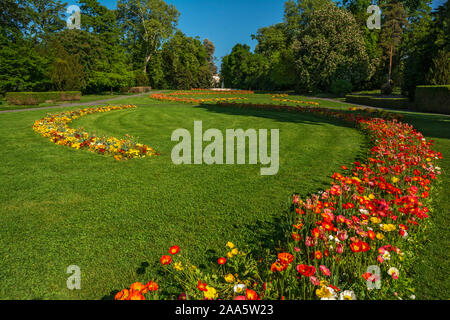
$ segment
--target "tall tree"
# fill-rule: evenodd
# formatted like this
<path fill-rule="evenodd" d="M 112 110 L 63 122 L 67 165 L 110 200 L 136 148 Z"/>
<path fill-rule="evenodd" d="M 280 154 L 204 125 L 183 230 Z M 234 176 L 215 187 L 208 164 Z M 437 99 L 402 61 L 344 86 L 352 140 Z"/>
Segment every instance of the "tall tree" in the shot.
<path fill-rule="evenodd" d="M 81 29 L 98 35 L 105 41 L 109 43 L 114 43 L 118 45 L 122 34 L 120 27 L 117 22 L 117 14 L 116 10 L 111 10 L 100 4 L 98 0 L 83 0 L 79 1 L 81 13 Z"/>
<path fill-rule="evenodd" d="M 25 29 L 29 22 L 29 18 L 27 14 L 27 10 L 25 1 L 21 0 L 2 0 L 0 3 L 0 36 L 9 38 L 15 40 L 22 38 L 22 31 Z"/>
<path fill-rule="evenodd" d="M 263 55 L 258 53 L 254 54 L 250 51 L 249 45 L 237 44 L 233 48 L 231 53 L 223 58 L 221 72 L 224 83 L 226 87 L 245 89 L 263 89 L 268 78 L 269 66 L 269 60 Z"/>
<path fill-rule="evenodd" d="M 373 74 L 374 68 L 366 52 L 363 35 L 353 16 L 348 11 L 331 4 L 317 11 L 308 18 L 308 24 L 298 34 L 293 45 L 296 62 L 297 82 L 297 91 L 309 91 L 328 90 L 333 80 L 348 80 L 356 87 L 362 82 L 368 79 Z"/>
<path fill-rule="evenodd" d="M 173 34 L 178 21 L 179 13 L 173 5 L 169 5 L 162 0 L 119 0 L 117 4 L 118 16 L 124 31 L 124 38 L 128 43 L 129 49 L 131 49 L 135 58 L 140 62 L 144 74 L 147 74 L 147 68 L 150 60 L 156 55 L 162 44 L 170 38 Z"/>
<path fill-rule="evenodd" d="M 41 41 L 52 34 L 63 29 L 67 25 L 63 17 L 66 11 L 67 3 L 64 3 L 59 0 L 27 0 L 27 7 L 30 23 L 27 27 L 27 34 L 37 42 Z"/>
<path fill-rule="evenodd" d="M 215 63 L 215 59 L 214 55 L 215 51 L 215 46 L 212 41 L 211 41 L 208 39 L 204 39 L 203 44 L 204 47 L 207 53 L 207 59 L 211 73 L 212 75 L 217 73 L 217 67 Z"/>
<path fill-rule="evenodd" d="M 52 48 L 54 56 L 54 61 L 52 65 L 51 72 L 51 80 L 55 89 L 59 91 L 75 90 L 79 90 L 84 89 L 85 83 L 84 67 L 79 63 L 77 56 L 68 54 L 62 45 L 58 42 L 52 42 Z"/>
<path fill-rule="evenodd" d="M 400 46 L 405 28 L 409 23 L 407 19 L 407 14 L 404 6 L 402 2 L 396 2 L 393 0 L 381 5 L 381 8 L 383 13 L 382 26 L 380 38 L 380 44 L 384 50 L 386 59 L 388 62 L 388 84 L 391 80 L 393 58 L 397 51 L 398 47 Z"/>
<path fill-rule="evenodd" d="M 206 88 L 210 86 L 212 78 L 208 61 L 208 54 L 200 40 L 184 35 L 181 31 L 177 31 L 174 37 L 164 44 L 162 50 L 162 55 L 165 78 L 168 85 L 172 88 L 179 89 Z"/>
<path fill-rule="evenodd" d="M 286 32 L 286 26 L 282 23 L 281 23 L 267 27 L 259 28 L 256 35 L 252 35 L 252 39 L 258 41 L 258 44 L 256 45 L 255 52 L 263 54 L 270 55 L 275 52 L 285 49 L 289 46 L 288 38 Z"/>

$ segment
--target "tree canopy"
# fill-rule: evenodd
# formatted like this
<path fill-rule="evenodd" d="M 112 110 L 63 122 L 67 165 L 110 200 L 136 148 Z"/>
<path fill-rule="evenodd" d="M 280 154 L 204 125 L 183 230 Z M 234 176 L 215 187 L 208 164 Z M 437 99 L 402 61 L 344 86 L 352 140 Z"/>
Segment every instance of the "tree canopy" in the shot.
<path fill-rule="evenodd" d="M 428 0 L 344 0 L 340 2 L 332 2 L 328 0 L 287 0 L 285 4 L 284 18 L 282 23 L 260 27 L 252 38 L 257 41 L 254 52 L 244 45 L 236 45 L 222 61 L 222 77 L 226 85 L 237 87 L 248 88 L 252 85 L 256 88 L 267 90 L 293 90 L 304 92 L 332 91 L 333 84 L 347 82 L 346 86 L 355 89 L 378 89 L 389 80 L 406 94 L 414 97 L 414 89 L 417 85 L 436 84 L 448 84 L 450 19 L 447 1 L 433 13 Z M 371 14 L 366 11 L 372 3 L 381 7 L 381 30 L 369 29 L 366 22 Z"/>
<path fill-rule="evenodd" d="M 0 4 L 0 93 L 11 91 L 81 90 L 87 93 L 92 92 L 115 91 L 138 85 L 152 86 L 156 88 L 171 88 L 210 87 L 212 75 L 217 72 L 214 55 L 214 44 L 206 38 L 204 44 L 199 40 L 184 36 L 177 28 L 179 13 L 173 5 L 168 4 L 162 0 L 119 0 L 116 11 L 109 9 L 96 0 L 78 0 L 81 16 L 81 29 L 68 30 L 65 15 L 68 3 L 57 0 L 4 0 Z"/>

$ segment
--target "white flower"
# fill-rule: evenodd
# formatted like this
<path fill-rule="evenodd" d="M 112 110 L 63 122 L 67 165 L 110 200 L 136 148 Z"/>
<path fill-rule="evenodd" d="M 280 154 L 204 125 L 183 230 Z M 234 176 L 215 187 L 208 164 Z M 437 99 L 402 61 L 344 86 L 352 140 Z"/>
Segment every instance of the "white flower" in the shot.
<path fill-rule="evenodd" d="M 391 267 L 388 271 L 388 273 L 391 277 L 394 273 L 398 275 L 399 275 L 399 270 L 397 268 L 393 267 Z"/>
<path fill-rule="evenodd" d="M 359 210 L 361 214 L 364 214 L 366 215 L 370 212 L 368 210 L 362 208 Z"/>
<path fill-rule="evenodd" d="M 340 293 L 339 301 L 340 300 L 357 300 L 356 296 L 354 292 L 350 290 L 345 290 L 344 292 Z"/>
<path fill-rule="evenodd" d="M 236 284 L 234 287 L 234 292 L 237 293 L 241 293 L 246 289 L 246 285 L 244 284 Z"/>
<path fill-rule="evenodd" d="M 414 300 L 415 298 L 416 300 L 416 296 L 415 295 L 411 295 L 410 298 Z"/>
<path fill-rule="evenodd" d="M 388 251 L 385 251 L 382 256 L 384 260 L 390 260 L 391 255 L 390 254 Z"/>

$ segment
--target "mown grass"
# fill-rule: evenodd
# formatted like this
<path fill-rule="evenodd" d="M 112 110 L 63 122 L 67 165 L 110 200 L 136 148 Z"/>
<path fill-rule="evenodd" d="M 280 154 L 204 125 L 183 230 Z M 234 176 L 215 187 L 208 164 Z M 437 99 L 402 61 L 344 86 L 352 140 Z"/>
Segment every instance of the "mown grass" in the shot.
<path fill-rule="evenodd" d="M 359 132 L 340 123 L 307 115 L 206 106 L 198 107 L 188 105 L 157 102 L 144 97 L 126 99 L 115 103 L 137 104 L 137 109 L 90 115 L 76 121 L 71 125 L 97 133 L 120 137 L 130 134 L 138 140 L 155 148 L 161 155 L 153 158 L 121 162 L 96 154 L 55 145 L 34 133 L 32 127 L 34 121 L 43 117 L 49 111 L 39 110 L 0 115 L 0 132 L 2 140 L 0 187 L 0 215 L 2 223 L 0 255 L 0 299 L 105 299 L 113 292 L 129 286 L 133 282 L 161 278 L 155 271 L 160 255 L 166 253 L 169 246 L 176 244 L 200 267 L 212 252 L 220 250 L 228 240 L 240 245 L 248 244 L 255 249 L 276 246 L 273 242 L 279 238 L 280 218 L 289 207 L 292 193 L 297 192 L 303 197 L 328 186 L 331 174 L 343 164 L 347 165 L 364 154 L 367 147 L 365 137 Z M 171 141 L 171 132 L 178 128 L 187 128 L 192 132 L 194 120 L 202 120 L 204 128 L 280 129 L 280 172 L 275 176 L 260 176 L 260 165 L 190 165 L 174 166 L 169 155 L 176 142 Z M 74 264 L 81 268 L 82 290 L 69 291 L 66 286 L 66 267 Z M 77 108 L 51 109 L 52 113 Z"/>
<path fill-rule="evenodd" d="M 442 169 L 439 186 L 433 190 L 433 210 L 430 216 L 431 225 L 426 236 L 426 240 L 422 245 L 417 252 L 417 262 L 414 267 L 413 277 L 416 290 L 416 295 L 418 299 L 450 299 L 450 281 L 448 275 L 448 271 L 450 268 L 449 254 L 450 250 L 450 241 L 449 237 L 450 231 L 450 200 L 449 196 L 450 182 L 450 116 L 437 115 L 421 113 L 405 112 L 401 112 L 405 117 L 405 121 L 412 124 L 415 128 L 424 134 L 426 138 L 434 140 L 435 149 L 441 152 L 443 157 L 439 164 Z"/>
<path fill-rule="evenodd" d="M 309 116 L 223 108 L 212 106 L 196 106 L 153 101 L 145 97 L 114 101 L 115 104 L 135 103 L 139 109 L 92 115 L 76 121 L 72 126 L 83 126 L 89 131 L 121 137 L 128 133 L 163 153 L 157 158 L 119 162 L 99 155 L 57 146 L 36 135 L 31 128 L 34 121 L 44 116 L 48 111 L 40 110 L 0 115 L 2 146 L 0 213 L 2 221 L 0 260 L 0 299 L 90 299 L 111 298 L 109 294 L 137 280 L 146 281 L 154 277 L 161 279 L 155 271 L 159 256 L 167 251 L 169 245 L 178 244 L 195 263 L 202 264 L 229 240 L 239 244 L 247 243 L 255 249 L 275 246 L 272 242 L 280 237 L 280 218 L 289 206 L 289 198 L 293 191 L 305 195 L 327 187 L 330 174 L 342 164 L 348 164 L 365 153 L 365 138 L 355 130 L 330 121 Z M 280 173 L 273 177 L 260 177 L 259 166 L 176 166 L 171 163 L 170 150 L 177 143 L 169 141 L 172 130 L 182 127 L 192 130 L 193 120 L 203 120 L 204 128 L 280 128 Z M 447 272 L 449 265 L 448 215 L 450 204 L 448 197 L 450 160 L 450 117 L 410 112 L 399 112 L 429 139 L 435 139 L 435 148 L 443 153 L 441 182 L 433 194 L 433 208 L 427 238 L 417 252 L 417 258 L 412 275 L 418 299 L 447 299 L 450 288 Z M 66 268 L 71 264 L 80 265 L 82 273 L 82 290 L 69 291 L 66 287 Z M 348 105 L 333 101 L 289 95 L 288 99 L 318 100 L 322 107 L 348 109 Z M 270 96 L 257 94 L 249 97 L 249 102 L 272 103 Z"/>

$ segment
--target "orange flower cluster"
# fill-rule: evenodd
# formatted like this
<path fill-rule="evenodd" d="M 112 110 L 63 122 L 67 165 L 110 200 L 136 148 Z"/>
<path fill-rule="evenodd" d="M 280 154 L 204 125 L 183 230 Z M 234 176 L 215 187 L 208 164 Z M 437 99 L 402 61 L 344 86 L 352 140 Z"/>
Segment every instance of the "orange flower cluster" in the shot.
<path fill-rule="evenodd" d="M 278 256 L 278 260 L 274 263 L 272 264 L 271 269 L 272 272 L 278 271 L 279 272 L 286 270 L 291 263 L 293 262 L 294 258 L 295 257 L 291 254 L 286 252 L 282 253 L 279 253 Z"/>
<path fill-rule="evenodd" d="M 254 94 L 254 91 L 246 90 L 219 90 L 199 89 L 191 89 L 191 91 L 178 91 L 166 94 L 166 95 L 171 96 L 193 95 L 245 95 Z"/>
<path fill-rule="evenodd" d="M 304 104 L 308 105 L 319 106 L 319 104 L 318 102 L 310 101 L 297 100 L 289 99 L 284 99 L 272 98 L 273 101 L 288 102 L 290 102 L 298 104 Z"/>
<path fill-rule="evenodd" d="M 157 283 L 153 281 L 150 281 L 145 285 L 140 282 L 137 282 L 132 284 L 129 289 L 124 289 L 119 292 L 115 295 L 115 300 L 146 300 L 145 295 L 145 294 L 149 293 L 153 293 L 157 291 L 159 288 Z"/>
<path fill-rule="evenodd" d="M 181 98 L 173 96 L 173 94 L 154 94 L 150 95 L 151 100 L 152 99 L 163 101 L 181 102 L 184 103 L 192 103 L 197 104 L 209 102 L 224 102 L 231 101 L 246 100 L 249 98 L 241 97 L 236 97 L 222 98 L 224 97 L 216 98 L 201 99 L 195 98 Z"/>

